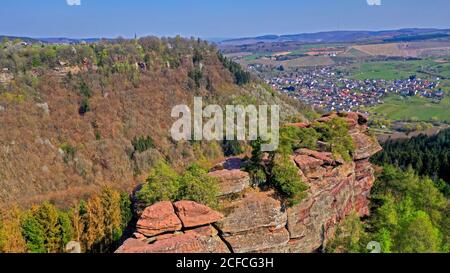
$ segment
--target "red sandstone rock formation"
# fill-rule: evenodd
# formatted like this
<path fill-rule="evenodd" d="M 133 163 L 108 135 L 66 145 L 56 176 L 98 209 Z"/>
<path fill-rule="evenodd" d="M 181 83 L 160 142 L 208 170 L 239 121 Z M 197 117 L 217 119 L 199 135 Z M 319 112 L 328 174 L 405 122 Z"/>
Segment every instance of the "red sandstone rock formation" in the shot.
<path fill-rule="evenodd" d="M 218 178 L 219 182 L 220 190 L 221 195 L 228 195 L 234 193 L 242 192 L 246 188 L 250 186 L 250 177 L 248 173 L 244 172 L 239 169 L 225 169 L 223 170 L 217 170 L 209 173 L 210 176 Z"/>
<path fill-rule="evenodd" d="M 118 253 L 195 253 L 234 252 L 238 253 L 259 252 L 264 253 L 271 252 L 282 253 L 315 252 L 325 245 L 332 235 L 337 224 L 354 210 L 362 216 L 369 214 L 369 204 L 370 192 L 374 182 L 374 171 L 368 159 L 382 149 L 377 141 L 367 134 L 367 118 L 357 113 L 340 114 L 332 113 L 321 118 L 317 122 L 327 122 L 338 116 L 345 118 L 349 124 L 350 132 L 356 146 L 352 163 L 334 158 L 330 152 L 319 152 L 301 148 L 292 156 L 292 163 L 298 167 L 301 178 L 309 187 L 306 198 L 298 205 L 285 209 L 273 191 L 265 192 L 250 188 L 250 178 L 248 174 L 240 170 L 242 163 L 241 159 L 231 159 L 211 171 L 210 175 L 220 178 L 222 194 L 243 193 L 235 200 L 225 199 L 222 203 L 221 214 L 194 202 L 182 201 L 174 204 L 175 210 L 170 202 L 160 203 L 146 209 L 138 223 L 137 239 L 129 239 L 118 249 Z M 309 126 L 307 123 L 300 126 Z"/>
<path fill-rule="evenodd" d="M 172 232 L 174 231 L 181 230 L 182 224 L 180 220 L 175 213 L 173 206 L 171 202 L 161 202 L 156 204 L 145 209 L 141 217 L 137 223 L 137 231 L 142 234 L 149 237 L 168 232 Z"/>
<path fill-rule="evenodd" d="M 206 206 L 190 201 L 181 201 L 174 203 L 175 210 L 182 223 L 184 228 L 189 228 L 201 226 L 206 225 L 217 222 L 223 218 L 223 215 L 211 209 Z"/>
<path fill-rule="evenodd" d="M 247 231 L 262 227 L 277 229 L 285 227 L 287 219 L 286 213 L 282 211 L 281 201 L 272 198 L 273 192 L 259 192 L 253 189 L 250 193 L 245 194 L 243 198 L 236 199 L 229 203 L 224 205 L 223 210 L 226 214 L 225 218 L 217 223 L 216 226 L 224 233 L 229 234 L 233 234 Z"/>
<path fill-rule="evenodd" d="M 219 213 L 203 205 L 190 201 L 180 201 L 173 204 L 170 202 L 161 202 L 146 208 L 138 222 L 137 227 L 137 231 L 133 238 L 127 239 L 115 253 L 226 253 L 230 251 L 226 245 L 218 235 L 219 231 L 209 224 L 222 220 L 223 216 Z"/>

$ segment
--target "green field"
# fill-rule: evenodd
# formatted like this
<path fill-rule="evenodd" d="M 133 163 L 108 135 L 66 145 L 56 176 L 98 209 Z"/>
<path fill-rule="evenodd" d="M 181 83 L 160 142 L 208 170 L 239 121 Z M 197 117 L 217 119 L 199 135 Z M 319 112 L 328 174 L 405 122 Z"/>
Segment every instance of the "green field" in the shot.
<path fill-rule="evenodd" d="M 450 63 L 439 63 L 429 59 L 424 60 L 404 61 L 391 61 L 371 62 L 359 64 L 351 68 L 349 71 L 352 78 L 360 80 L 371 79 L 383 79 L 387 80 L 404 79 L 408 78 L 413 75 L 423 78 L 434 78 L 436 77 L 417 72 L 420 71 L 425 71 L 445 77 L 450 78 Z"/>
<path fill-rule="evenodd" d="M 251 54 L 253 55 L 248 55 L 244 57 L 243 58 L 244 61 L 253 61 L 263 57 L 269 57 L 273 54 L 265 52 L 257 52 L 255 53 Z"/>
<path fill-rule="evenodd" d="M 446 121 L 450 121 L 450 98 L 445 98 L 439 104 L 429 99 L 418 97 L 403 97 L 395 95 L 386 98 L 384 104 L 366 109 L 364 109 L 375 115 L 384 117 L 391 120 L 407 120 L 428 121 L 433 120 Z"/>

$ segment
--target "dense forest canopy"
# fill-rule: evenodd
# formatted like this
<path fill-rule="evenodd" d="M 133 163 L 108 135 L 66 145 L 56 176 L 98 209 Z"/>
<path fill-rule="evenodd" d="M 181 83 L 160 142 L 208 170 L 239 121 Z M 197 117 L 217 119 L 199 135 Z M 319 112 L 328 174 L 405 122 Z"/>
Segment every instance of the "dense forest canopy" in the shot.
<path fill-rule="evenodd" d="M 369 242 L 380 242 L 382 253 L 448 253 L 450 249 L 450 228 L 449 201 L 429 177 L 420 177 L 411 169 L 404 171 L 393 166 L 387 165 L 379 176 L 372 190 L 372 213 L 368 219 L 359 219 L 356 213 L 350 216 L 338 227 L 335 238 L 327 247 L 326 252 L 366 253 L 372 251 L 367 248 Z"/>
<path fill-rule="evenodd" d="M 392 164 L 405 169 L 410 166 L 420 174 L 428 176 L 436 180 L 441 179 L 450 184 L 450 129 L 447 129 L 434 136 L 430 137 L 423 135 L 404 140 L 389 141 L 383 144 L 384 150 L 380 153 L 373 157 L 372 162 L 380 165 L 387 164 Z"/>

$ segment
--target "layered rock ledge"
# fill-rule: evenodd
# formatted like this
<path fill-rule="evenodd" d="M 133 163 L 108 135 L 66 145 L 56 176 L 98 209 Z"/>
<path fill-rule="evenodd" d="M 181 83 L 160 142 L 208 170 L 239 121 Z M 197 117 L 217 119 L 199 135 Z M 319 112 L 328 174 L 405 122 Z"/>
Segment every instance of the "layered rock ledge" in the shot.
<path fill-rule="evenodd" d="M 188 201 L 158 203 L 146 209 L 139 220 L 134 238 L 128 239 L 116 252 L 121 253 L 224 253 L 228 252 L 243 253 L 303 253 L 316 252 L 323 248 L 333 234 L 337 224 L 353 211 L 362 216 L 368 215 L 370 192 L 375 179 L 373 168 L 369 161 L 370 157 L 381 150 L 381 145 L 367 133 L 367 118 L 357 112 L 339 116 L 346 119 L 356 148 L 353 154 L 353 161 L 345 162 L 325 151 L 314 151 L 306 149 L 297 150 L 292 156 L 292 164 L 298 167 L 299 175 L 309 187 L 306 198 L 299 204 L 286 209 L 274 191 L 263 191 L 251 187 L 249 174 L 241 170 L 242 160 L 235 158 L 230 159 L 211 170 L 210 175 L 218 178 L 220 182 L 222 199 L 220 213 L 202 205 Z M 339 114 L 332 114 L 321 117 L 317 122 L 328 122 Z M 304 123 L 290 125 L 304 128 L 311 125 Z"/>

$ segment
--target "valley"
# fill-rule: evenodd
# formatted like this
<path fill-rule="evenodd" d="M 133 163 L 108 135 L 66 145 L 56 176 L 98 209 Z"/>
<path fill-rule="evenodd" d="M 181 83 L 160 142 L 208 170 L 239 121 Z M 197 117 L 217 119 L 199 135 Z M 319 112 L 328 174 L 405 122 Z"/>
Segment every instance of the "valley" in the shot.
<path fill-rule="evenodd" d="M 375 133 L 382 131 L 400 132 L 405 131 L 410 132 L 422 128 L 445 126 L 450 120 L 449 102 L 450 88 L 450 41 L 445 37 L 433 37 L 413 39 L 394 38 L 399 41 L 394 42 L 390 39 L 363 41 L 359 40 L 322 43 L 290 41 L 246 40 L 236 44 L 225 42 L 219 46 L 230 57 L 264 80 L 266 83 L 280 92 L 314 107 L 317 111 L 360 111 L 370 116 L 372 127 Z M 403 127 L 393 125 L 402 123 Z"/>

